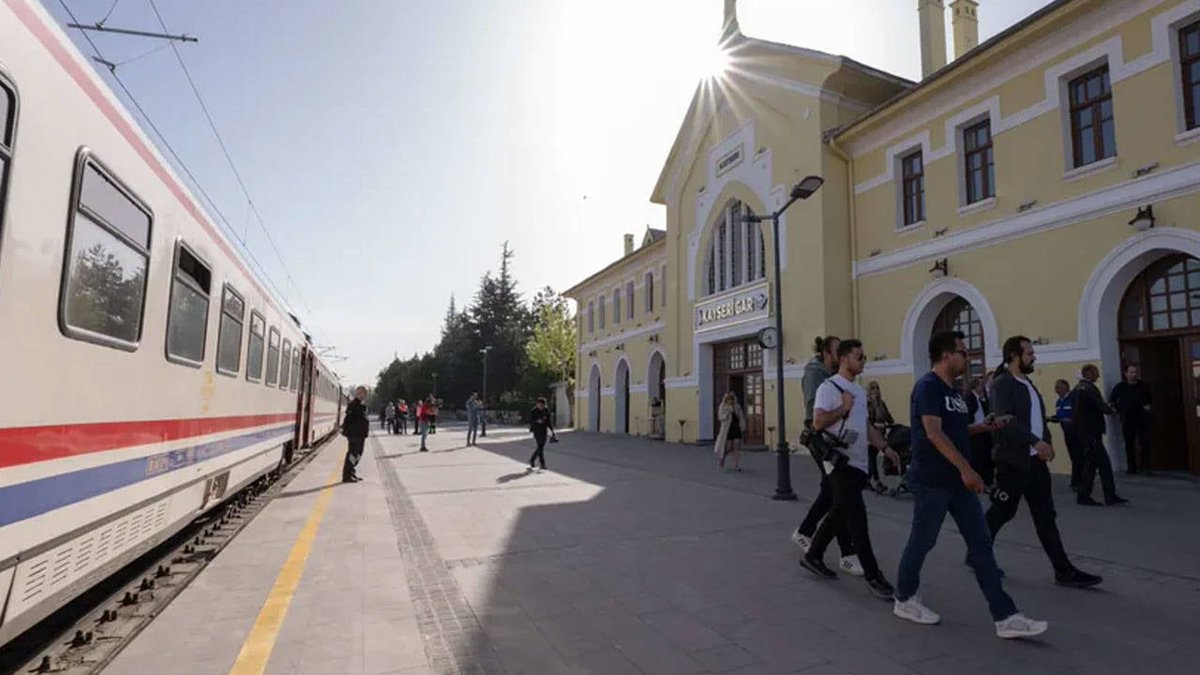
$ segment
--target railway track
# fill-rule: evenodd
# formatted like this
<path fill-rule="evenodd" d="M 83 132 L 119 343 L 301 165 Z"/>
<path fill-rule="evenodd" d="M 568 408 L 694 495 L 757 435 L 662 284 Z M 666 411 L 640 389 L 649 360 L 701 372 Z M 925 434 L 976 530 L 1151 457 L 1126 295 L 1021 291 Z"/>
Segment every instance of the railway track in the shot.
<path fill-rule="evenodd" d="M 0 649 L 0 673 L 87 675 L 101 672 L 244 528 L 269 503 L 279 494 L 328 443 L 327 438 L 288 466 L 269 473 L 242 489 L 222 505 L 200 517 L 171 538 L 107 579 Z"/>

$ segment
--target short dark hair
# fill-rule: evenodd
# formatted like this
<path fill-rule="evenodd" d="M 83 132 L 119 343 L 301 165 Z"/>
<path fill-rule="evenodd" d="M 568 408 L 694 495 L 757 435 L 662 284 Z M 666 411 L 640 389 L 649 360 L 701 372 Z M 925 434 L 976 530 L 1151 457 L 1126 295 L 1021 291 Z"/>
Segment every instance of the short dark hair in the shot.
<path fill-rule="evenodd" d="M 1007 338 L 1003 344 L 1002 353 L 1003 363 L 1006 365 L 1011 363 L 1014 358 L 1018 358 L 1022 356 L 1024 351 L 1024 344 L 1033 342 L 1028 337 L 1021 335 L 1018 335 Z"/>
<path fill-rule="evenodd" d="M 839 360 L 850 354 L 855 349 L 862 349 L 862 341 L 855 339 L 840 340 L 836 355 Z"/>
<path fill-rule="evenodd" d="M 832 346 L 834 342 L 840 342 L 840 339 L 836 336 L 831 335 L 823 337 L 819 336 L 814 340 L 814 353 L 819 354 L 824 354 L 832 351 Z"/>
<path fill-rule="evenodd" d="M 943 331 L 933 334 L 930 339 L 928 347 L 928 352 L 931 365 L 935 365 L 942 360 L 943 356 L 947 353 L 954 352 L 957 346 L 957 341 L 965 339 L 965 335 L 960 331 Z"/>
<path fill-rule="evenodd" d="M 546 404 L 546 398 L 542 397 L 539 397 L 536 401 L 536 403 Z"/>
<path fill-rule="evenodd" d="M 1066 379 L 1059 379 L 1057 380 L 1056 380 L 1055 384 L 1056 388 L 1058 384 L 1062 384 L 1068 387 L 1070 386 Z"/>

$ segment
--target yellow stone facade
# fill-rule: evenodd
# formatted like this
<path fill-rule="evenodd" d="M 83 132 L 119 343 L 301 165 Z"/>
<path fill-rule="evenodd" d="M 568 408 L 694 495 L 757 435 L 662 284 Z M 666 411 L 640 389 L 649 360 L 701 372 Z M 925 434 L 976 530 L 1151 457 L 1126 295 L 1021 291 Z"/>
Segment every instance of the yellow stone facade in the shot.
<path fill-rule="evenodd" d="M 765 274 L 727 291 L 712 293 L 708 261 L 732 203 L 762 215 L 780 207 L 795 181 L 818 174 L 827 182 L 811 199 L 794 204 L 781 221 L 785 377 L 789 439 L 793 444 L 803 416 L 799 379 L 814 337 L 827 334 L 861 338 L 872 360 L 864 379 L 878 380 L 896 419 L 907 418 L 909 389 L 929 363 L 924 351 L 930 333 L 962 309 L 979 336 L 979 366 L 996 367 L 1004 337 L 1021 333 L 1035 339 L 1039 368 L 1033 379 L 1051 403 L 1056 378 L 1074 382 L 1083 363 L 1100 365 L 1105 392 L 1119 379 L 1123 361 L 1137 361 L 1154 371 L 1159 421 L 1180 428 L 1154 456 L 1161 468 L 1200 471 L 1200 275 L 1191 294 L 1189 257 L 1200 259 L 1200 109 L 1200 64 L 1191 80 L 1189 34 L 1200 50 L 1200 0 L 1058 0 L 915 84 L 839 57 L 741 36 L 733 15 L 724 39 L 733 63 L 727 73 L 700 84 L 652 197 L 666 208 L 667 231 L 660 244 L 668 299 L 653 334 L 666 365 L 666 437 L 689 442 L 713 437 L 714 396 L 719 394 L 724 342 L 750 339 L 772 320 L 770 311 L 741 315 L 709 311 L 752 290 L 772 298 L 773 260 L 765 255 Z M 1163 298 L 1147 296 L 1145 326 L 1164 320 L 1162 331 L 1123 332 L 1117 318 L 1132 283 L 1151 287 L 1170 255 L 1182 265 Z M 991 189 L 972 195 L 967 164 L 981 160 L 966 134 L 989 125 Z M 921 218 L 905 218 L 905 161 L 921 152 Z M 762 351 L 763 427 L 775 427 L 774 350 Z M 581 333 L 580 409 L 587 407 L 590 362 L 582 351 L 597 338 Z M 613 281 L 613 267 L 576 295 L 583 316 L 590 296 Z M 615 371 L 600 349 L 601 412 Z M 630 346 L 626 341 L 636 380 L 643 376 L 648 345 Z M 1093 134 L 1082 121 L 1087 107 L 1112 124 Z M 1121 438 L 1114 430 L 1108 441 L 1116 466 L 1124 466 Z M 1130 226 L 1136 212 L 1152 206 L 1154 227 Z M 1071 89 L 1103 72 L 1110 97 L 1100 87 Z M 774 244 L 768 226 L 763 237 L 764 253 Z M 923 14 L 941 0 L 919 0 Z M 583 409 L 579 426 L 595 428 Z M 601 431 L 615 429 L 602 415 Z M 1061 452 L 1057 470 L 1069 466 Z M 1090 152 L 1076 138 L 1096 144 Z M 986 18 L 987 0 L 976 8 Z"/>

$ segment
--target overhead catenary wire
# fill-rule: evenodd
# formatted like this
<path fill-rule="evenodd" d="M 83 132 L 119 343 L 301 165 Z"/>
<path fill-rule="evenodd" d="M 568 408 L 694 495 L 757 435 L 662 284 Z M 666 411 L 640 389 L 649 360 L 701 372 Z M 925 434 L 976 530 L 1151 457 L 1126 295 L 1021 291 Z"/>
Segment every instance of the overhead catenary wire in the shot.
<path fill-rule="evenodd" d="M 312 315 L 312 311 L 291 274 L 244 180 L 234 161 L 226 143 L 177 46 L 171 41 L 170 46 L 198 103 L 239 186 L 278 260 L 289 282 L 307 311 Z M 154 0 L 147 0 L 164 32 L 169 30 Z"/>
<path fill-rule="evenodd" d="M 288 295 L 276 284 L 271 276 L 249 247 L 244 236 L 240 236 L 222 210 L 189 168 L 117 72 L 117 64 L 107 59 L 87 31 L 79 31 L 93 51 L 94 60 L 107 66 L 114 80 L 126 97 L 185 175 L 204 203 L 217 217 L 218 222 L 229 235 L 232 240 L 240 244 L 240 248 L 260 276 L 277 296 L 287 305 L 294 305 Z M 59 0 L 60 5 L 75 24 L 80 22 L 65 0 Z M 147 53 L 122 62 L 128 63 L 150 55 Z M 281 257 L 279 262 L 291 281 L 291 277 Z M 270 235 L 264 224 L 259 223 L 270 240 Z M 280 254 L 271 240 L 277 256 Z M 320 333 L 319 328 L 314 327 L 314 332 Z M 116 7 L 115 2 L 109 13 Z M 297 288 L 293 280 L 293 287 Z"/>

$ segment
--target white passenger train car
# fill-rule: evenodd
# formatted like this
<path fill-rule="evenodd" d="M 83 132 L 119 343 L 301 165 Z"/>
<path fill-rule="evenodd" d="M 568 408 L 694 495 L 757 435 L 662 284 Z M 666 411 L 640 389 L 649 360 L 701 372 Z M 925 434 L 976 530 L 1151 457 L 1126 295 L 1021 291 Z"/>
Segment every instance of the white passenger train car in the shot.
<path fill-rule="evenodd" d="M 0 644 L 4 643 L 253 480 L 291 460 L 292 452 L 334 432 L 341 412 L 342 391 L 334 375 L 318 360 L 298 323 L 263 286 L 107 86 L 37 0 L 0 0 L 0 357 L 3 361 L 0 395 Z"/>

